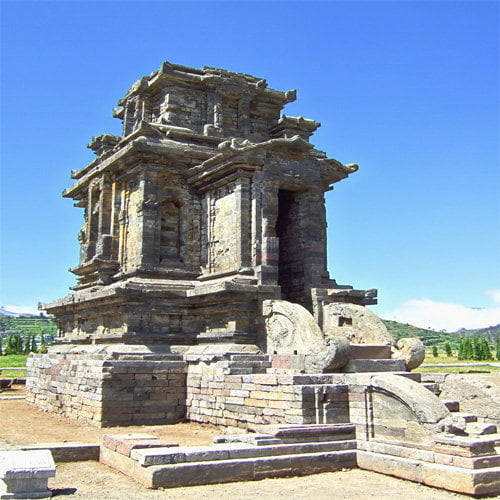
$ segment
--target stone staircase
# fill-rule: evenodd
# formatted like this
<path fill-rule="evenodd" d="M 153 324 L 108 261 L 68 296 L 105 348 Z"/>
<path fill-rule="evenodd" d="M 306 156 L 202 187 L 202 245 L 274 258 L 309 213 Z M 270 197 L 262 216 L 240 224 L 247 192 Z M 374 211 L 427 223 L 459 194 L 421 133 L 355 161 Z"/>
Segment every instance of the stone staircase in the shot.
<path fill-rule="evenodd" d="M 144 485 L 154 488 L 165 488 L 237 481 L 245 481 L 276 477 L 312 474 L 356 467 L 356 446 L 354 426 L 349 424 L 331 424 L 329 425 L 295 425 L 270 427 L 268 433 L 235 435 L 220 437 L 214 445 L 189 447 L 166 446 L 154 438 L 135 440 L 136 444 L 122 444 L 134 441 L 134 435 L 109 437 L 104 438 L 100 461 L 133 477 Z"/>
<path fill-rule="evenodd" d="M 217 365 L 221 373 L 214 372 L 214 381 L 232 398 L 228 407 L 218 393 L 208 394 L 208 401 L 215 401 L 228 411 L 238 411 L 244 417 L 244 409 L 253 399 L 236 407 L 231 391 L 244 389 L 243 384 L 253 384 L 260 392 L 253 396 L 280 403 L 278 413 L 283 417 L 291 402 L 314 412 L 316 423 L 279 424 L 273 425 L 245 421 L 251 433 L 223 436 L 210 446 L 182 447 L 147 436 L 130 435 L 106 436 L 100 450 L 100 460 L 151 488 L 166 488 L 311 474 L 357 467 L 471 495 L 491 495 L 500 492 L 500 436 L 495 425 L 480 423 L 475 415 L 460 411 L 459 401 L 444 401 L 439 399 L 439 384 L 431 381 L 422 383 L 421 374 L 403 371 L 383 373 L 389 366 L 386 359 L 358 359 L 356 367 L 367 371 L 314 375 L 286 375 L 287 367 L 278 366 L 284 359 L 235 353 Z M 414 417 L 393 418 L 393 414 L 404 415 L 410 407 Z M 395 409 L 387 412 L 388 393 Z M 293 399 L 282 401 L 283 396 L 292 394 Z M 257 414 L 264 410 L 256 405 Z"/>

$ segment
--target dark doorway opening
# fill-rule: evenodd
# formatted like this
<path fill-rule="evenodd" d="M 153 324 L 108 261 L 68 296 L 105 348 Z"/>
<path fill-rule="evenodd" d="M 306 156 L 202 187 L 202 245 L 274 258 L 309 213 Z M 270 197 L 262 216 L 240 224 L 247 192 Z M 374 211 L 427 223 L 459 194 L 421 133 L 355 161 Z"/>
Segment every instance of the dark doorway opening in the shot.
<path fill-rule="evenodd" d="M 278 283 L 281 287 L 281 293 L 282 299 L 301 304 L 305 304 L 304 289 L 303 259 L 302 250 L 303 245 L 300 239 L 300 227 L 299 192 L 284 190 L 278 190 L 278 215 L 276 225 L 276 235 L 279 239 L 279 250 Z"/>

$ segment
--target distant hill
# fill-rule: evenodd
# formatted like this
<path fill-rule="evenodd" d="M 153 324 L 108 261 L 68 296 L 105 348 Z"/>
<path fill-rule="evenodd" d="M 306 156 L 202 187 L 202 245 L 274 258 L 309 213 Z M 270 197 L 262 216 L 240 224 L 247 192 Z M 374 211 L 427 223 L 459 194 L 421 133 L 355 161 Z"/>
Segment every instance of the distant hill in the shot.
<path fill-rule="evenodd" d="M 39 314 L 21 313 L 17 313 L 10 311 L 6 310 L 4 307 L 0 307 L 0 317 L 15 317 L 13 318 L 22 317 L 37 317 L 41 316 Z"/>
<path fill-rule="evenodd" d="M 486 337 L 489 343 L 495 345 L 497 337 L 500 337 L 500 324 L 486 328 L 476 329 L 471 330 L 463 329 L 456 332 L 445 332 L 419 328 L 411 325 L 389 320 L 382 320 L 389 331 L 396 341 L 404 337 L 419 337 L 426 346 L 434 346 L 432 345 L 444 346 L 444 343 L 448 341 L 454 349 L 458 349 L 460 343 L 460 339 L 464 337 L 471 336 Z"/>
<path fill-rule="evenodd" d="M 482 337 L 486 337 L 489 343 L 495 343 L 500 336 L 500 323 L 498 325 L 480 329 L 462 329 L 454 333 L 461 337 L 474 336 Z"/>

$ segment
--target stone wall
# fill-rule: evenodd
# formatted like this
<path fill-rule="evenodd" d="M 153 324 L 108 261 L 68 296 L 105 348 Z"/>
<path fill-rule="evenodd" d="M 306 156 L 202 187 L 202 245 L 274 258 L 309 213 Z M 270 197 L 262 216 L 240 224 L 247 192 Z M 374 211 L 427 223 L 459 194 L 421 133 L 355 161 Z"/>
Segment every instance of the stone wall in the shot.
<path fill-rule="evenodd" d="M 129 356 L 133 359 L 109 359 L 108 353 L 100 353 L 97 348 L 90 356 L 87 349 L 87 353 L 61 352 L 29 357 L 27 364 L 27 401 L 49 411 L 55 412 L 99 426 L 172 424 L 184 419 L 186 407 L 186 363 L 178 359 L 166 360 L 152 360 L 139 356 Z"/>
<path fill-rule="evenodd" d="M 241 357 L 233 356 L 230 360 L 205 361 L 190 363 L 187 381 L 187 418 L 191 421 L 234 427 L 255 429 L 262 425 L 279 424 L 343 423 L 349 421 L 347 385 L 342 384 L 343 374 L 304 375 L 285 373 L 264 373 L 241 373 L 249 363 L 249 359 L 243 366 Z M 261 360 L 254 363 L 265 365 Z"/>

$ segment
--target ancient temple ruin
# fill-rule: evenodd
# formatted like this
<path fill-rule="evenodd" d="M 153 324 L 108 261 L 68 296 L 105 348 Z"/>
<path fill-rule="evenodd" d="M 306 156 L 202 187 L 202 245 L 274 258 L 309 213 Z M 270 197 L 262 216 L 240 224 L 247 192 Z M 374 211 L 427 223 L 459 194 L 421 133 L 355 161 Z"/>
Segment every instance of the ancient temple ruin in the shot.
<path fill-rule="evenodd" d="M 321 124 L 312 120 L 282 115 L 283 106 L 295 99 L 295 91 L 282 92 L 268 88 L 265 80 L 214 68 L 193 69 L 165 62 L 157 71 L 133 84 L 113 114 L 123 122 L 123 134 L 94 137 L 89 145 L 97 157 L 89 166 L 72 173 L 75 183 L 63 193 L 84 211 L 84 222 L 79 234 L 80 264 L 70 270 L 79 278 L 72 295 L 42 306 L 59 324 L 59 340 L 46 354 L 32 356 L 28 362 L 27 400 L 44 408 L 101 426 L 174 423 L 183 419 L 260 432 L 259 436 L 234 438 L 248 444 L 247 457 L 279 454 L 282 445 L 306 441 L 314 456 L 300 457 L 308 473 L 357 465 L 454 490 L 435 474 L 442 469 L 463 481 L 455 490 L 486 494 L 498 488 L 498 459 L 478 460 L 495 455 L 496 439 L 481 437 L 486 427 L 470 427 L 464 416 L 455 415 L 409 371 L 423 361 L 423 346 L 417 339 L 404 339 L 396 346 L 380 320 L 364 306 L 376 303 L 376 290 L 357 290 L 331 279 L 327 270 L 325 192 L 357 170 L 357 165 L 345 165 L 314 148 L 308 139 Z M 116 457 L 116 448 L 103 450 L 103 460 L 154 487 L 176 484 L 165 459 L 127 456 L 130 466 Z M 338 441 L 344 435 L 347 445 L 331 444 L 326 460 L 314 442 Z M 224 480 L 261 478 L 254 467 L 235 479 L 229 474 Z M 167 469 L 147 469 L 147 465 L 162 463 Z M 224 459 L 213 465 L 224 471 Z M 186 470 L 182 469 L 179 481 L 186 481 Z M 201 477 L 194 472 L 192 485 Z"/>
<path fill-rule="evenodd" d="M 89 146 L 98 156 L 94 162 L 72 175 L 77 182 L 63 193 L 84 210 L 84 224 L 79 234 L 81 263 L 71 270 L 79 279 L 74 294 L 46 306 L 48 313 L 55 315 L 61 334 L 72 341 L 112 339 L 128 342 L 156 342 L 185 345 L 220 341 L 256 344 L 267 350 L 260 310 L 264 299 L 281 299 L 301 304 L 319 318 L 323 304 L 335 300 L 361 304 L 374 303 L 374 292 L 354 291 L 329 279 L 326 260 L 326 224 L 323 193 L 358 168 L 354 164 L 346 166 L 315 149 L 308 139 L 320 124 L 311 120 L 281 116 L 282 107 L 295 99 L 295 91 L 281 92 L 268 88 L 265 80 L 211 68 L 199 70 L 164 63 L 159 71 L 138 81 L 120 101 L 114 115 L 123 121 L 123 136 L 95 136 Z"/>

